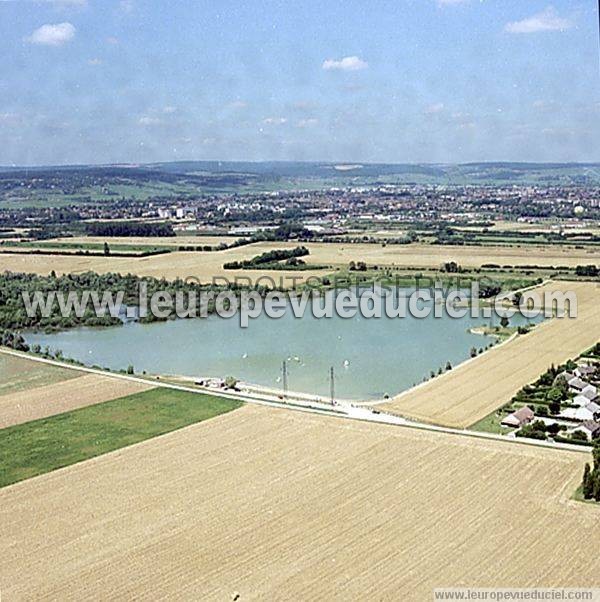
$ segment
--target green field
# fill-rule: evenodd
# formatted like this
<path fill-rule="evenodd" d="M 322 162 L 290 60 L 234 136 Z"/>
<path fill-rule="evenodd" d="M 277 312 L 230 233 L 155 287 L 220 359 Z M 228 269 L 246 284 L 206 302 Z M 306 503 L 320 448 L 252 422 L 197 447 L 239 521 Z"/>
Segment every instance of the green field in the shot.
<path fill-rule="evenodd" d="M 55 470 L 214 417 L 240 407 L 242 403 L 208 395 L 159 388 L 130 396 L 0 430 L 0 487 Z"/>

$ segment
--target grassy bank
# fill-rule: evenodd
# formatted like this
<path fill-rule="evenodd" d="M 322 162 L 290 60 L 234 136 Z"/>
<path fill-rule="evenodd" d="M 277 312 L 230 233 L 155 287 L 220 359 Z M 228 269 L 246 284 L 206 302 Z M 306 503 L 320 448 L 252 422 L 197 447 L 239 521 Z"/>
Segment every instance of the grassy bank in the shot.
<path fill-rule="evenodd" d="M 159 388 L 43 419 L 0 430 L 0 487 L 4 486 L 94 457 L 216 416 L 240 407 L 242 403 L 208 395 Z"/>
<path fill-rule="evenodd" d="M 496 434 L 505 435 L 515 430 L 510 428 L 502 427 L 500 424 L 507 412 L 502 410 L 498 410 L 493 412 L 484 418 L 469 427 L 469 430 L 480 432 L 484 432 Z"/>

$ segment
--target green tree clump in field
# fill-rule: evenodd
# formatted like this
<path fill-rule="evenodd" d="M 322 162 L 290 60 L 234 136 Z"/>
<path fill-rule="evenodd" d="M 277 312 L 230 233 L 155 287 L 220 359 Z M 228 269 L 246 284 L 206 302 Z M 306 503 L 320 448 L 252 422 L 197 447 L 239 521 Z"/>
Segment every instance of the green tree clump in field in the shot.
<path fill-rule="evenodd" d="M 278 264 L 283 260 L 287 260 L 285 266 L 288 267 L 295 267 L 303 265 L 304 262 L 298 258 L 309 255 L 309 251 L 305 246 L 300 246 L 293 249 L 272 250 L 261 254 L 249 260 L 228 262 L 223 265 L 224 269 L 253 269 L 259 267 L 264 269 L 282 267 Z"/>

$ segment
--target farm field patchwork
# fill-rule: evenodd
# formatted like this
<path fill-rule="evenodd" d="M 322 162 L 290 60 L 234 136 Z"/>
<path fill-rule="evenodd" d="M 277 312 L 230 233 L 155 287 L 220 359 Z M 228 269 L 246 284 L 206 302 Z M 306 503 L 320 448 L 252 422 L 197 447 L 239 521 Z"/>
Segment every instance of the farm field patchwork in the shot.
<path fill-rule="evenodd" d="M 408 245 L 388 245 L 384 247 L 371 244 L 333 244 L 315 243 L 307 245 L 311 252 L 306 262 L 342 264 L 346 265 L 351 261 L 364 261 L 370 265 L 396 265 L 421 268 L 439 268 L 444 262 L 455 261 L 464 267 L 475 268 L 487 264 L 521 266 L 528 265 L 551 266 L 576 266 L 580 264 L 597 263 L 600 258 L 600 249 L 578 249 L 574 246 L 557 247 L 528 245 L 524 248 L 520 246 L 467 246 L 412 244 Z"/>
<path fill-rule="evenodd" d="M 75 372 L 76 377 L 52 384 L 44 385 L 22 391 L 0 395 L 0 429 L 10 426 L 58 414 L 79 408 L 119 398 L 131 394 L 147 390 L 152 386 L 115 378 L 93 374 L 84 374 Z M 28 362 L 31 366 L 35 371 L 35 362 Z M 27 371 L 22 375 L 27 379 Z"/>
<path fill-rule="evenodd" d="M 555 282 L 536 289 L 542 294 L 547 291 L 575 291 L 578 301 L 578 318 L 551 319 L 538 326 L 529 334 L 520 336 L 450 371 L 400 395 L 380 407 L 385 410 L 417 420 L 460 428 L 465 428 L 479 421 L 507 402 L 525 385 L 533 381 L 553 363 L 559 364 L 577 355 L 597 342 L 600 331 L 600 307 L 597 303 L 598 291 L 596 284 L 583 282 Z"/>
<path fill-rule="evenodd" d="M 4 244 L 0 246 L 0 252 L 4 254 L 44 254 L 48 255 L 75 254 L 104 255 L 104 244 L 88 243 L 83 244 L 73 243 L 59 243 L 39 242 L 24 242 Z M 129 256 L 137 255 L 142 256 L 153 253 L 167 252 L 173 248 L 165 246 L 119 245 L 113 244 L 109 246 L 110 255 L 113 256 L 121 254 Z"/>
<path fill-rule="evenodd" d="M 570 499 L 580 479 L 586 455 L 337 419 L 247 405 L 236 412 L 0 490 L 0 582 L 6 599 L 159 598 L 230 600 L 238 592 L 241 600 L 288 599 L 380 599 L 427 600 L 435 587 L 600 587 L 600 560 L 595 545 L 600 535 L 599 509 Z"/>
<path fill-rule="evenodd" d="M 242 403 L 203 394 L 198 394 L 162 388 L 155 388 L 37 420 L 0 429 L 0 455 L 3 459 L 0 472 L 0 487 L 63 467 L 157 436 L 238 408 Z M 77 389 L 67 392 L 77 399 Z M 86 390 L 81 390 L 81 398 L 85 398 Z"/>
<path fill-rule="evenodd" d="M 21 271 L 46 275 L 53 269 L 59 274 L 84 271 L 133 273 L 142 276 L 164 277 L 168 279 L 183 278 L 193 276 L 204 282 L 209 282 L 214 277 L 244 277 L 255 281 L 263 275 L 271 276 L 278 281 L 283 277 L 288 284 L 292 278 L 299 282 L 313 276 L 323 276 L 333 270 L 274 271 L 223 270 L 223 265 L 228 262 L 247 260 L 262 253 L 275 249 L 293 249 L 298 243 L 267 242 L 249 245 L 217 252 L 176 252 L 144 258 L 17 255 L 0 255 L 0 270 Z M 368 265 L 389 266 L 405 266 L 422 269 L 429 268 L 438 269 L 444 262 L 455 261 L 464 267 L 475 268 L 487 264 L 522 266 L 530 265 L 549 266 L 574 266 L 600 263 L 600 248 L 578 249 L 574 246 L 548 247 L 528 245 L 525 252 L 522 247 L 492 246 L 452 246 L 416 244 L 412 245 L 389 245 L 385 247 L 371 244 L 317 243 L 306 243 L 311 253 L 305 259 L 308 264 L 347 267 L 350 261 L 365 261 Z"/>
<path fill-rule="evenodd" d="M 545 233 L 550 232 L 565 231 L 569 233 L 586 232 L 596 234 L 600 231 L 594 221 L 590 220 L 589 222 L 579 223 L 575 225 L 567 220 L 520 222 L 516 221 L 496 220 L 493 225 L 488 228 L 492 231 L 519 232 L 541 232 Z M 481 230 L 481 228 L 476 228 L 462 227 L 458 229 L 468 230 L 469 229 L 477 229 Z"/>
<path fill-rule="evenodd" d="M 264 276 L 269 276 L 278 282 L 282 279 L 294 278 L 301 282 L 312 275 L 324 275 L 332 270 L 279 271 L 259 270 L 224 270 L 223 265 L 228 262 L 246 260 L 274 248 L 293 248 L 298 245 L 280 244 L 269 245 L 261 243 L 222 251 L 202 252 L 172 252 L 167 254 L 141 258 L 109 257 L 21 255 L 0 255 L 0 271 L 6 270 L 47 275 L 53 270 L 58 274 L 79 273 L 91 270 L 98 273 L 116 272 L 170 279 L 194 277 L 207 284 L 215 277 L 228 278 L 241 277 L 254 282 Z"/>

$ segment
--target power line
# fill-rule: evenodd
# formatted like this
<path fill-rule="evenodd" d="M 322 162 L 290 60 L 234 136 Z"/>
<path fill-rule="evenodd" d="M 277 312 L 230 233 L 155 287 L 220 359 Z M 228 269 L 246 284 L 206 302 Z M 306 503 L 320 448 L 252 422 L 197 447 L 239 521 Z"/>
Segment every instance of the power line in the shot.
<path fill-rule="evenodd" d="M 283 398 L 285 399 L 287 396 L 288 391 L 287 390 L 287 363 L 284 359 L 281 365 L 281 379 L 283 383 Z"/>
<path fill-rule="evenodd" d="M 330 400 L 332 405 L 335 405 L 335 395 L 334 368 L 333 365 L 330 369 Z"/>

